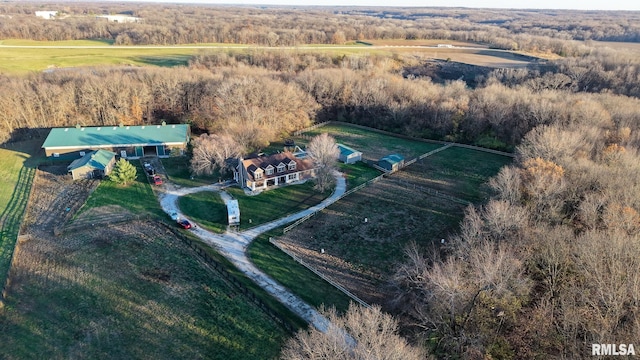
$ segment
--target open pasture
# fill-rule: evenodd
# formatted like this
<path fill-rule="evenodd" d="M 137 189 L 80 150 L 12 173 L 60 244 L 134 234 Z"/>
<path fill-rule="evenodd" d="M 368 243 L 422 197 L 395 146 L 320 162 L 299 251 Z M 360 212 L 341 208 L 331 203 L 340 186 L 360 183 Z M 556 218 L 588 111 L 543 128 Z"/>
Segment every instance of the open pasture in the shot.
<path fill-rule="evenodd" d="M 335 138 L 337 142 L 348 146 L 363 153 L 363 158 L 369 160 L 375 161 L 387 155 L 395 153 L 404 156 L 406 160 L 410 160 L 430 151 L 438 148 L 442 146 L 441 144 L 430 143 L 416 140 L 409 140 L 377 132 L 369 129 L 342 124 L 329 124 L 304 133 L 303 135 L 312 137 L 323 133 L 327 133 Z"/>
<path fill-rule="evenodd" d="M 4 312 L 0 316 L 0 331 L 3 335 L 0 359 L 132 358 L 175 359 L 271 359 L 277 357 L 281 344 L 286 337 L 286 333 L 261 310 L 226 282 L 188 247 L 170 232 L 154 223 L 138 221 L 94 229 L 59 237 L 35 237 L 21 243 L 12 272 L 12 285 Z"/>
<path fill-rule="evenodd" d="M 148 48 L 138 47 L 134 48 L 118 47 L 104 47 L 96 48 L 81 44 L 79 48 L 66 48 L 48 47 L 24 48 L 0 47 L 0 73 L 23 74 L 59 68 L 78 68 L 92 66 L 172 66 L 187 65 L 189 58 L 197 52 L 197 48 Z"/>
<path fill-rule="evenodd" d="M 403 260 L 405 247 L 412 241 L 424 249 L 455 233 L 464 215 L 464 210 L 469 203 L 479 204 L 485 201 L 491 192 L 486 182 L 504 166 L 513 161 L 511 157 L 467 148 L 452 146 L 406 167 L 400 171 L 344 198 L 279 238 L 289 250 L 324 274 L 332 278 L 366 301 L 384 304 L 387 294 L 384 285 L 392 274 L 397 263 Z M 407 160 L 444 145 L 408 140 L 360 128 L 338 124 L 330 124 L 305 133 L 305 135 L 327 132 L 339 141 L 361 151 L 370 159 L 393 152 L 405 155 Z M 353 174 L 346 179 L 360 183 L 361 174 L 367 177 L 362 165 L 341 165 L 341 170 Z"/>
<path fill-rule="evenodd" d="M 465 206 L 445 199 L 424 194 L 414 189 L 408 189 L 388 179 L 384 179 L 344 198 L 279 238 L 283 242 L 296 254 L 325 274 L 331 277 L 367 302 L 384 303 L 385 296 L 383 285 L 393 271 L 395 264 L 403 259 L 405 246 L 413 241 L 423 247 L 446 237 L 456 230 L 459 222 L 462 218 Z"/>
<path fill-rule="evenodd" d="M 490 193 L 487 183 L 491 176 L 496 175 L 501 167 L 514 161 L 511 157 L 464 148 L 454 146 L 418 161 L 392 176 L 390 180 L 395 181 L 404 186 L 414 186 L 430 188 L 446 194 L 455 197 L 474 203 L 480 203 L 486 201 Z"/>

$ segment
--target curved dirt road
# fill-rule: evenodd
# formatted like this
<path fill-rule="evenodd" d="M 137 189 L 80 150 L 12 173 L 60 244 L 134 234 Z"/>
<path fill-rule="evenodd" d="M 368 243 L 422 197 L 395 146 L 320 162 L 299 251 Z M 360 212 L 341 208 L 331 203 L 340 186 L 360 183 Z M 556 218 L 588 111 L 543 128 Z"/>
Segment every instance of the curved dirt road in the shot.
<path fill-rule="evenodd" d="M 336 171 L 334 175 L 336 179 L 336 187 L 332 195 L 313 207 L 242 232 L 236 233 L 227 231 L 223 234 L 216 234 L 206 230 L 199 226 L 193 229 L 193 233 L 199 237 L 205 242 L 217 250 L 247 276 L 299 316 L 323 332 L 327 330 L 329 325 L 328 320 L 308 304 L 292 293 L 259 269 L 250 261 L 246 254 L 247 246 L 259 235 L 274 228 L 293 222 L 307 215 L 324 208 L 338 200 L 344 193 L 346 189 L 346 183 L 342 174 Z M 168 214 L 176 213 L 182 218 L 186 218 L 180 211 L 178 205 L 178 197 L 185 195 L 205 191 L 220 191 L 225 185 L 216 184 L 193 188 L 179 188 L 171 184 L 164 184 L 159 197 L 162 209 Z"/>

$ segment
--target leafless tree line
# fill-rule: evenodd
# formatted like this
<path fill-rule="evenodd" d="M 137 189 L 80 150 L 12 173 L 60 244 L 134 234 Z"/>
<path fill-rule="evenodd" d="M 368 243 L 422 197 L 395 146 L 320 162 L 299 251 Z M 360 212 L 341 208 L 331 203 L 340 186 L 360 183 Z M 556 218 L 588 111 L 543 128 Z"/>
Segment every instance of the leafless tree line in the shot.
<path fill-rule="evenodd" d="M 432 351 L 470 358 L 498 357 L 519 359 L 550 358 L 589 358 L 590 343 L 631 343 L 640 336 L 640 261 L 640 198 L 639 193 L 640 159 L 634 139 L 636 130 L 626 126 L 617 127 L 607 118 L 593 123 L 594 116 L 585 116 L 573 123 L 538 126 L 526 135 L 517 150 L 517 162 L 503 169 L 490 183 L 497 195 L 481 208 L 469 208 L 458 234 L 447 242 L 444 256 L 413 247 L 407 250 L 407 262 L 400 266 L 395 279 L 399 292 L 394 304 L 414 321 L 418 333 L 439 339 Z"/>
<path fill-rule="evenodd" d="M 335 44 L 364 39 L 437 39 L 482 42 L 501 49 L 536 51 L 572 56 L 588 53 L 589 47 L 575 40 L 640 41 L 639 15 L 632 12 L 601 12 L 595 13 L 574 11 L 502 11 L 449 9 L 378 9 L 344 8 L 338 9 L 315 7 L 302 8 L 268 7 L 263 8 L 195 5 L 186 7 L 164 4 L 69 3 L 56 6 L 61 16 L 54 21 L 34 18 L 34 12 L 42 8 L 43 4 L 29 3 L 4 3 L 0 8 L 3 20 L 0 24 L 0 38 L 16 38 L 40 40 L 107 39 L 121 45 L 138 44 L 236 43 L 272 46 L 294 46 L 304 44 Z M 124 24 L 109 23 L 102 19 L 95 19 L 96 14 L 125 13 L 143 18 L 143 22 Z"/>

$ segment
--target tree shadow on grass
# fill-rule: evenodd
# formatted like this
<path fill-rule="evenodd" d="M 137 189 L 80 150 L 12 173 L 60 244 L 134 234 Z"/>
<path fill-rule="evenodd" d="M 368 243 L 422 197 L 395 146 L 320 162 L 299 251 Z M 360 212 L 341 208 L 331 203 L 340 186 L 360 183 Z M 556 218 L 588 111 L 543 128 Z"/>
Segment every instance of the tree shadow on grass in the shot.
<path fill-rule="evenodd" d="M 37 159 L 30 158 L 26 158 L 23 166 L 20 171 L 17 182 L 11 197 L 6 207 L 0 216 L 0 281 L 3 285 L 8 273 L 16 241 L 18 237 L 22 221 L 28 201 L 37 165 Z"/>
<path fill-rule="evenodd" d="M 164 56 L 148 56 L 138 57 L 133 60 L 149 65 L 159 66 L 162 67 L 166 67 L 187 66 L 188 62 L 191 57 L 190 55 L 168 55 Z"/>

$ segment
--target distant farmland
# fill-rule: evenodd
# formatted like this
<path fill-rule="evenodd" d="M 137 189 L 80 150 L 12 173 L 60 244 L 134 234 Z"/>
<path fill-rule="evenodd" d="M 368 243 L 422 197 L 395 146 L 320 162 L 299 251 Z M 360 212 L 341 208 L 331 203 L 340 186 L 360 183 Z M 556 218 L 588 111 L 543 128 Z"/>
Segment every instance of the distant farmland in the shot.
<path fill-rule="evenodd" d="M 0 44 L 0 73 L 22 74 L 54 68 L 60 68 L 107 65 L 112 66 L 160 66 L 167 67 L 187 65 L 190 58 L 204 49 L 211 51 L 247 51 L 256 49 L 282 51 L 319 51 L 335 53 L 337 55 L 371 53 L 391 54 L 396 53 L 415 53 L 432 58 L 488 67 L 526 67 L 537 58 L 511 52 L 489 49 L 484 45 L 461 42 L 438 40 L 422 40 L 418 41 L 398 40 L 378 41 L 370 42 L 375 46 L 364 46 L 360 44 L 340 46 L 324 45 L 307 45 L 293 48 L 285 47 L 259 47 L 236 44 L 207 44 L 172 46 L 113 46 L 109 42 L 84 40 L 55 42 L 14 40 L 2 40 Z M 425 46 L 434 46 L 440 43 L 455 46 L 475 48 L 430 48 Z"/>

